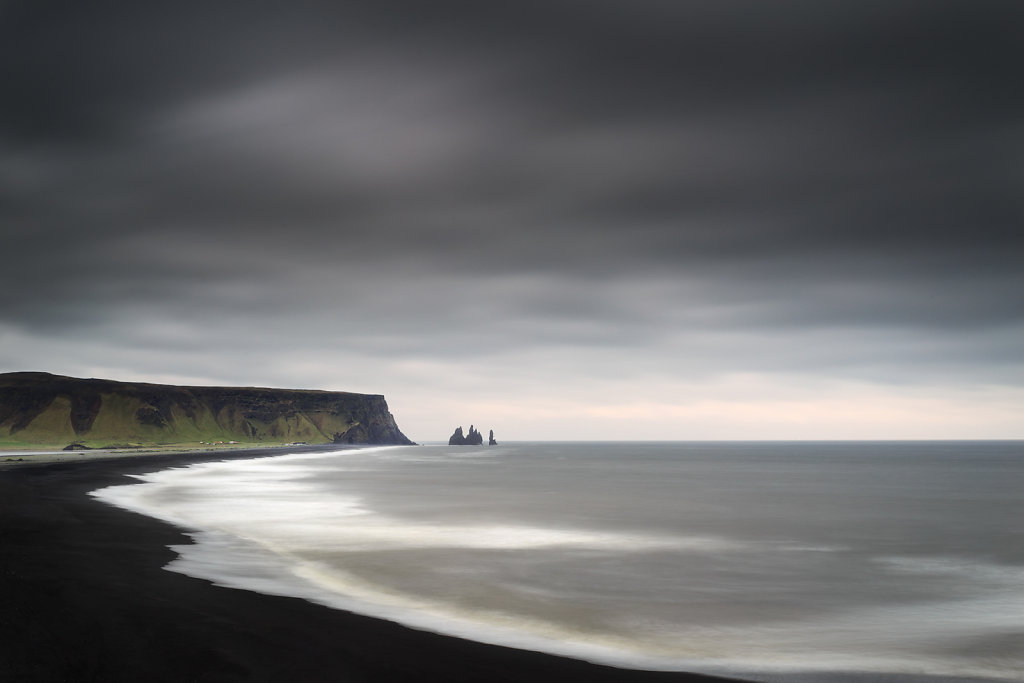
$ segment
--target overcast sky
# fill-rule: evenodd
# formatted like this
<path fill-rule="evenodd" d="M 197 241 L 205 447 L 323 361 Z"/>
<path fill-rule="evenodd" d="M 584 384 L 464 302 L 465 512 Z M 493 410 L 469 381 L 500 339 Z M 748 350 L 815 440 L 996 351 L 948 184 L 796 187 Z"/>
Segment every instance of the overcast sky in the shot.
<path fill-rule="evenodd" d="M 33 370 L 125 380 L 331 389 L 385 394 L 401 428 L 416 441 L 444 440 L 458 424 L 496 430 L 498 439 L 1024 438 L 1024 2 L 557 0 L 503 2 L 391 1 L 1 0 L 0 5 L 0 231 L 0 371 Z"/>

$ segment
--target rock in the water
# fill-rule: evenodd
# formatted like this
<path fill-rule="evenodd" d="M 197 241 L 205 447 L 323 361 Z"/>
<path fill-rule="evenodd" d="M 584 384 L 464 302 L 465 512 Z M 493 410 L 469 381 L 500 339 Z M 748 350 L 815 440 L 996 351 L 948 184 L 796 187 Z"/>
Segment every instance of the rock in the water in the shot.
<path fill-rule="evenodd" d="M 449 440 L 449 445 L 466 445 L 466 439 L 463 433 L 463 430 L 461 426 L 458 426 Z"/>
<path fill-rule="evenodd" d="M 492 446 L 497 445 L 497 441 L 495 440 L 494 435 L 493 429 L 488 432 L 490 433 L 489 434 L 488 445 Z"/>
<path fill-rule="evenodd" d="M 482 434 L 471 424 L 468 434 L 464 434 L 461 425 L 457 428 L 449 440 L 449 445 L 482 445 L 483 441 Z"/>

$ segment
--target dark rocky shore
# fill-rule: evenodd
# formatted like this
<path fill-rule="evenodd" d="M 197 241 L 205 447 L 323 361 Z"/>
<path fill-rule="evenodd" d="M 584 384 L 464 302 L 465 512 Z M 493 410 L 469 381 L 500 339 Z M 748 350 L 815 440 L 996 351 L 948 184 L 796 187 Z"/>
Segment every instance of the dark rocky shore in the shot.
<path fill-rule="evenodd" d="M 216 587 L 208 582 L 161 569 L 175 556 L 166 546 L 190 542 L 178 529 L 156 520 L 114 508 L 88 497 L 89 490 L 130 481 L 124 477 L 189 462 L 276 454 L 287 449 L 265 449 L 249 452 L 153 456 L 0 469 L 0 667 L 0 681 L 95 681 L 104 683 L 170 681 L 421 681 L 663 681 L 690 682 L 723 680 L 691 674 L 630 671 L 516 649 L 492 646 L 405 628 L 394 623 L 326 608 L 300 600 Z"/>

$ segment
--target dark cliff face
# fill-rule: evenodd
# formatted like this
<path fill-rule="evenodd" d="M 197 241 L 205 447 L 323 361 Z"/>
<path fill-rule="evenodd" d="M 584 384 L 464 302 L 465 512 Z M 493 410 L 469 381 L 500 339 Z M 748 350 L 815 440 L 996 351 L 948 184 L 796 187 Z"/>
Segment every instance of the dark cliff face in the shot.
<path fill-rule="evenodd" d="M 97 445 L 116 443 L 180 443 L 200 441 L 236 441 L 248 443 L 284 443 L 294 441 L 318 443 L 413 444 L 398 428 L 383 396 L 338 392 L 242 387 L 193 387 L 120 382 L 97 379 L 81 379 L 38 373 L 0 373 L 0 444 L 53 444 L 74 441 Z"/>

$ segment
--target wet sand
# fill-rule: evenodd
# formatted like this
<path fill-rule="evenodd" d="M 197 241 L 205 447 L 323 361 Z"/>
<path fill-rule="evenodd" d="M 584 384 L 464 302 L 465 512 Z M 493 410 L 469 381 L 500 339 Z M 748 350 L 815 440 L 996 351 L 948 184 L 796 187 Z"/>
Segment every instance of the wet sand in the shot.
<path fill-rule="evenodd" d="M 158 454 L 43 464 L 22 463 L 0 469 L 0 681 L 101 681 L 105 683 L 148 681 L 534 681 L 708 682 L 725 680 L 692 674 L 624 670 L 551 655 L 484 644 L 411 629 L 386 621 L 331 609 L 300 600 L 217 587 L 208 582 L 161 569 L 175 556 L 167 545 L 188 543 L 190 539 L 172 525 L 106 505 L 86 495 L 93 489 L 132 481 L 125 476 L 192 462 L 295 452 L 295 447 L 212 453 Z"/>

